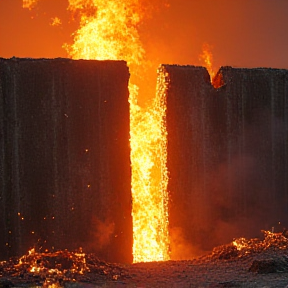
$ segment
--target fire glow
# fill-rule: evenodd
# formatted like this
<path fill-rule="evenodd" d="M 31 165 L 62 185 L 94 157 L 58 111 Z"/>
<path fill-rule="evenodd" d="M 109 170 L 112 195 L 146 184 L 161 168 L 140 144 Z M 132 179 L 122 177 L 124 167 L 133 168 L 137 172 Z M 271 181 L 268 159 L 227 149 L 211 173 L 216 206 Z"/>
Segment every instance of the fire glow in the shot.
<path fill-rule="evenodd" d="M 131 74 L 129 86 L 130 120 L 131 171 L 133 235 L 133 262 L 165 261 L 170 259 L 170 242 L 168 229 L 169 225 L 168 204 L 168 194 L 167 187 L 168 183 L 167 158 L 167 135 L 165 119 L 166 111 L 166 90 L 169 80 L 164 70 L 160 67 L 158 73 L 156 95 L 145 95 L 145 97 L 154 99 L 144 108 L 138 104 L 140 98 L 138 89 L 146 90 L 140 85 L 143 68 L 147 63 L 143 46 L 137 29 L 139 24 L 144 21 L 145 13 L 145 2 L 135 0 L 121 1 L 112 0 L 107 2 L 102 0 L 87 1 L 83 0 L 69 0 L 68 10 L 76 17 L 80 17 L 80 27 L 73 35 L 73 44 L 64 44 L 63 47 L 71 58 L 76 59 L 117 60 L 126 60 Z M 208 70 L 212 80 L 214 73 L 212 66 L 212 55 L 209 44 L 203 46 L 203 52 L 200 56 Z M 36 5 L 38 0 L 23 0 L 23 8 L 31 9 Z M 55 17 L 49 25 L 56 26 L 61 25 L 61 19 Z"/>
<path fill-rule="evenodd" d="M 128 1 L 104 1 L 100 0 L 82 1 L 70 0 L 68 9 L 73 13 L 81 15 L 80 27 L 74 35 L 74 43 L 70 45 L 65 44 L 64 47 L 73 59 L 122 60 L 127 61 L 131 74 L 129 88 L 130 94 L 129 98 L 130 108 L 130 135 L 132 178 L 132 203 L 133 232 L 133 262 L 163 261 L 169 259 L 168 208 L 168 198 L 167 187 L 168 179 L 166 163 L 167 157 L 167 133 L 165 127 L 165 76 L 160 76 L 158 83 L 158 93 L 150 106 L 144 109 L 138 105 L 138 86 L 134 84 L 137 79 L 144 64 L 145 53 L 138 35 L 137 26 L 144 17 L 143 6 L 139 1 L 132 0 Z"/>

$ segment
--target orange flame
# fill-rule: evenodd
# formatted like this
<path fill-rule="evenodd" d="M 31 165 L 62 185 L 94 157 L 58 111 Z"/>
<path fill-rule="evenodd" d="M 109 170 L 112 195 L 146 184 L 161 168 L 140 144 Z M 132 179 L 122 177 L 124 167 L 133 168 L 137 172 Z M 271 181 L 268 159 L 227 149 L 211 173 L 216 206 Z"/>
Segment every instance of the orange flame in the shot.
<path fill-rule="evenodd" d="M 237 249 L 238 250 L 240 251 L 241 250 L 248 247 L 248 244 L 246 239 L 242 237 L 242 238 L 235 239 L 232 243 Z"/>
<path fill-rule="evenodd" d="M 158 92 L 150 106 L 144 109 L 138 105 L 139 99 L 139 86 L 134 83 L 142 83 L 143 69 L 148 63 L 145 58 L 145 51 L 141 43 L 137 27 L 143 20 L 149 3 L 145 0 L 69 0 L 68 10 L 80 18 L 80 27 L 73 35 L 75 41 L 72 45 L 66 44 L 62 45 L 73 59 L 120 60 L 125 60 L 129 66 L 131 75 L 129 84 L 130 122 L 130 137 L 132 178 L 131 182 L 132 194 L 133 242 L 133 262 L 140 262 L 169 260 L 168 207 L 168 195 L 167 191 L 168 175 L 166 166 L 167 156 L 167 134 L 164 121 L 166 107 L 165 96 L 166 79 L 164 73 L 160 74 L 158 81 Z M 23 1 L 23 6 L 31 8 L 37 0 Z M 52 25 L 61 25 L 61 19 L 54 18 Z"/>
<path fill-rule="evenodd" d="M 215 75 L 216 74 L 213 68 L 213 58 L 212 51 L 211 53 L 212 48 L 209 44 L 205 43 L 204 43 L 202 47 L 202 52 L 199 57 L 199 61 L 200 59 L 203 63 L 204 61 L 204 65 L 208 71 L 210 75 L 211 82 L 212 82 Z"/>
<path fill-rule="evenodd" d="M 51 258 L 51 259 L 59 257 L 59 258 L 64 257 L 73 260 L 70 268 L 71 272 L 79 274 L 83 274 L 90 271 L 86 264 L 86 254 L 82 252 L 81 247 L 79 252 L 58 251 L 56 252 L 46 252 L 44 253 L 36 252 L 34 248 L 33 248 L 28 251 L 28 255 L 24 255 L 19 258 L 19 262 L 17 266 L 25 265 L 28 272 L 35 273 L 46 273 L 54 275 L 63 275 L 64 277 L 65 270 L 59 269 L 62 266 L 58 264 L 59 267 L 57 269 L 57 262 L 54 268 L 49 268 L 44 264 L 46 264 L 43 258 Z"/>
<path fill-rule="evenodd" d="M 168 220 L 168 195 L 167 191 L 168 177 L 166 164 L 167 160 L 167 134 L 165 122 L 165 115 L 166 109 L 165 96 L 167 81 L 164 74 L 159 72 L 159 76 L 157 86 L 157 95 L 149 109 L 143 110 L 137 105 L 134 97 L 137 96 L 130 88 L 130 121 L 132 174 L 133 216 L 133 238 L 134 242 L 133 249 L 134 262 L 141 262 L 170 260 L 169 249 Z"/>

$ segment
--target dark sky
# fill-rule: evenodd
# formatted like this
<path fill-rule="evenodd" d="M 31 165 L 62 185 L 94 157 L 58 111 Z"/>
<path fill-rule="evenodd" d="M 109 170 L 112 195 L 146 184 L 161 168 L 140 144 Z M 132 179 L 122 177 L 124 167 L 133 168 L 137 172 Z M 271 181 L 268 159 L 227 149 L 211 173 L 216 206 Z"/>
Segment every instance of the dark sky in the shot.
<path fill-rule="evenodd" d="M 263 67 L 288 68 L 288 0 L 166 0 L 170 3 L 170 7 L 154 13 L 154 17 L 140 27 L 141 35 L 148 57 L 159 63 L 192 64 L 199 65 L 199 56 L 204 42 L 213 46 L 214 66 L 229 65 L 239 67 Z M 69 21 L 70 16 L 66 9 L 68 0 L 40 0 L 39 5 L 31 11 L 22 8 L 22 0 L 0 0 L 0 57 L 67 57 L 65 50 L 61 47 L 63 43 L 71 41 L 71 35 L 77 26 L 77 22 Z M 56 27 L 50 26 L 51 18 L 56 16 L 61 18 L 63 25 Z"/>

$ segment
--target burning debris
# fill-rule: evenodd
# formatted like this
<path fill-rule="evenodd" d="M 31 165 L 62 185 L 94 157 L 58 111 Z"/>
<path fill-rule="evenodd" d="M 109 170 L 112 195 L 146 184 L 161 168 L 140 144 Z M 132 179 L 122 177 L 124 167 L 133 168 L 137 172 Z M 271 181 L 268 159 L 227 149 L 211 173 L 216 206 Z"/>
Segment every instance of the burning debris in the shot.
<path fill-rule="evenodd" d="M 248 270 L 248 271 L 260 274 L 275 273 L 279 273 L 288 272 L 288 240 L 284 229 L 284 233 L 275 233 L 268 231 L 262 230 L 264 237 L 263 241 L 257 238 L 253 239 L 240 238 L 236 239 L 231 243 L 227 245 L 224 245 L 214 248 L 212 252 L 212 258 L 222 260 L 229 260 L 234 261 L 241 258 L 246 259 L 252 257 L 252 262 Z"/>
<path fill-rule="evenodd" d="M 264 283 L 267 287 L 282 288 L 287 286 L 287 278 L 284 273 L 288 271 L 288 239 L 280 233 L 274 233 L 264 230 L 264 240 L 239 238 L 227 245 L 216 247 L 211 254 L 186 261 L 170 261 L 129 264 L 112 264 L 100 260 L 93 254 L 85 254 L 80 248 L 77 252 L 62 251 L 41 253 L 31 249 L 28 254 L 18 258 L 12 258 L 8 261 L 0 262 L 0 287 L 26 287 L 30 286 L 57 287 L 71 287 L 71 285 L 105 285 L 105 287 L 116 287 L 126 285 L 125 287 L 243 287 L 264 287 Z"/>
<path fill-rule="evenodd" d="M 129 80 L 130 125 L 131 169 L 131 179 L 133 235 L 133 262 L 170 260 L 169 250 L 168 223 L 168 193 L 167 189 L 168 175 L 166 166 L 167 158 L 166 148 L 167 144 L 167 134 L 164 121 L 166 105 L 162 99 L 165 95 L 158 92 L 154 101 L 155 93 L 155 87 L 149 88 L 150 84 L 147 85 L 150 81 L 146 71 L 151 64 L 146 58 L 146 53 L 140 38 L 138 27 L 152 10 L 160 4 L 147 5 L 146 1 L 137 1 L 133 0 L 125 1 L 114 0 L 108 1 L 96 0 L 92 1 L 70 0 L 67 8 L 74 16 L 79 15 L 80 28 L 73 34 L 73 44 L 64 44 L 65 50 L 72 59 L 123 60 L 127 62 L 131 76 Z M 146 99 L 150 99 L 149 108 L 145 109 L 139 106 L 140 92 Z M 51 26 L 58 26 L 62 24 L 60 18 L 54 17 Z M 23 7 L 28 5 L 27 0 L 23 0 Z M 162 87 L 166 83 L 157 83 Z M 158 63 L 153 65 L 156 69 Z"/>
<path fill-rule="evenodd" d="M 68 282 L 88 282 L 92 283 L 101 281 L 106 282 L 120 280 L 128 277 L 127 273 L 124 268 L 119 265 L 107 263 L 98 259 L 94 254 L 85 254 L 81 249 L 77 252 L 70 252 L 66 250 L 54 252 L 36 252 L 35 249 L 31 249 L 28 254 L 23 256 L 19 259 L 15 257 L 11 258 L 7 261 L 0 262 L 0 277 L 4 279 L 0 282 L 0 286 L 10 282 L 10 286 L 15 286 L 32 283 L 38 286 L 57 284 L 61 286 Z"/>
<path fill-rule="evenodd" d="M 271 251 L 284 250 L 288 252 L 288 239 L 284 233 L 274 233 L 267 231 L 262 230 L 261 232 L 264 234 L 264 239 L 262 240 L 258 238 L 251 239 L 241 238 L 236 239 L 231 243 L 226 245 L 222 245 L 213 249 L 212 253 L 212 257 L 218 259 L 222 259 L 226 260 L 235 258 L 236 257 L 240 258 L 245 257 L 258 253 L 258 254 L 267 251 Z"/>

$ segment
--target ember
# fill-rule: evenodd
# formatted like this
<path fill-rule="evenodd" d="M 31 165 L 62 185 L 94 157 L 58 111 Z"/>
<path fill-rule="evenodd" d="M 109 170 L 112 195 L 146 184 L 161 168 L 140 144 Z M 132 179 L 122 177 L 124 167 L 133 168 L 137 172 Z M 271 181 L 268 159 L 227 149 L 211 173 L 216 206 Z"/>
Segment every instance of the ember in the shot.
<path fill-rule="evenodd" d="M 280 233 L 272 233 L 264 230 L 264 240 L 242 238 L 236 239 L 230 244 L 214 248 L 212 254 L 186 261 L 176 261 L 141 263 L 124 265 L 107 263 L 98 259 L 95 255 L 83 253 L 81 249 L 75 252 L 63 251 L 41 253 L 31 249 L 28 254 L 23 256 L 19 259 L 13 257 L 8 261 L 0 262 L 0 287 L 38 286 L 49 287 L 71 287 L 75 285 L 103 285 L 107 287 L 118 287 L 117 285 L 127 285 L 127 287 L 171 287 L 171 283 L 175 287 L 264 287 L 264 283 L 271 285 L 269 287 L 287 287 L 287 278 L 284 273 L 288 271 L 288 264 L 287 249 L 288 239 Z M 264 275 L 269 273 L 274 275 L 269 278 Z M 254 286 L 250 286 L 252 282 Z"/>
<path fill-rule="evenodd" d="M 31 249 L 28 254 L 23 256 L 19 259 L 15 258 L 10 258 L 10 260 L 0 262 L 0 277 L 7 279 L 11 279 L 13 276 L 13 285 L 19 284 L 29 283 L 33 283 L 37 285 L 48 285 L 57 284 L 62 285 L 66 282 L 77 281 L 112 281 L 122 279 L 126 273 L 124 268 L 114 264 L 109 264 L 100 260 L 92 254 L 84 254 L 80 248 L 78 252 L 70 252 L 66 250 L 54 252 L 36 252 L 35 249 Z"/>
<path fill-rule="evenodd" d="M 256 253 L 260 253 L 267 250 L 288 250 L 288 240 L 283 233 L 274 233 L 267 231 L 262 230 L 261 232 L 264 234 L 264 238 L 265 239 L 261 240 L 257 238 L 251 239 L 241 238 L 235 239 L 232 243 L 214 248 L 212 252 L 212 257 L 220 259 L 229 259 L 235 257 L 243 257 L 252 254 Z"/>

